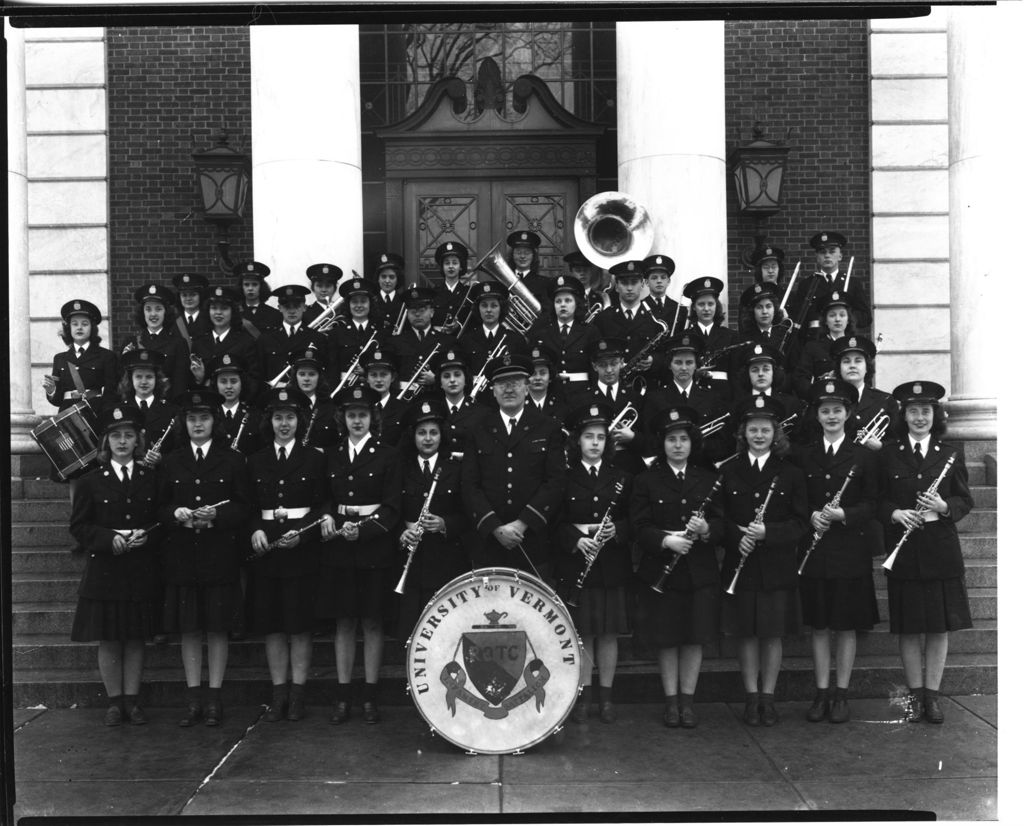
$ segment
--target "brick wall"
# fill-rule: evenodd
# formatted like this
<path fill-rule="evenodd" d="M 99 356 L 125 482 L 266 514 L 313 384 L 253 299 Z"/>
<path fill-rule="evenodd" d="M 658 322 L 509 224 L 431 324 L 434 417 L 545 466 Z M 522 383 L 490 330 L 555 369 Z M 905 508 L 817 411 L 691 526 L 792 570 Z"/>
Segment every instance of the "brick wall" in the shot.
<path fill-rule="evenodd" d="M 752 140 L 751 129 L 756 120 L 766 124 L 769 140 L 781 140 L 791 128 L 787 143 L 791 148 L 784 185 L 782 211 L 760 223 L 738 215 L 735 191 L 731 178 L 728 182 L 728 244 L 731 308 L 737 305 L 739 293 L 753 282 L 752 272 L 742 264 L 741 254 L 749 250 L 758 231 L 786 250 L 787 260 L 782 273 L 787 281 L 797 260 L 803 260 L 802 273 L 813 272 L 814 257 L 805 242 L 815 231 L 832 229 L 846 235 L 850 243 L 844 257 L 857 256 L 853 275 L 868 288 L 870 206 L 868 21 L 802 21 L 725 23 L 726 151 Z"/>
<path fill-rule="evenodd" d="M 222 126 L 227 128 L 231 148 L 251 155 L 251 121 L 248 30 L 243 27 L 157 27 L 149 28 L 110 28 L 107 35 L 110 233 L 111 311 L 113 342 L 120 342 L 130 329 L 134 288 L 151 279 L 169 284 L 174 273 L 185 270 L 199 271 L 218 284 L 232 280 L 219 272 L 216 262 L 215 228 L 190 212 L 202 206 L 195 188 L 191 152 L 212 147 Z M 236 261 L 253 256 L 251 198 L 245 222 L 232 230 L 231 254 Z"/>

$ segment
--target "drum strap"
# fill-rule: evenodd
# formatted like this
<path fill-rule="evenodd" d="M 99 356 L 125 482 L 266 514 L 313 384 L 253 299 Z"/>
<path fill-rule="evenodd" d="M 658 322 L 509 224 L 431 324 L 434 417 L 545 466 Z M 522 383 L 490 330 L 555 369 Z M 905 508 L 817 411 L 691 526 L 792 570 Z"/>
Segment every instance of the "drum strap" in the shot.
<path fill-rule="evenodd" d="M 179 331 L 186 343 L 190 354 L 192 353 L 192 344 L 190 335 L 184 319 L 179 315 L 176 319 L 176 325 Z"/>
<path fill-rule="evenodd" d="M 69 373 L 77 391 L 80 395 L 83 399 L 85 395 L 85 390 L 84 383 L 82 379 L 77 365 L 72 362 L 67 363 Z"/>

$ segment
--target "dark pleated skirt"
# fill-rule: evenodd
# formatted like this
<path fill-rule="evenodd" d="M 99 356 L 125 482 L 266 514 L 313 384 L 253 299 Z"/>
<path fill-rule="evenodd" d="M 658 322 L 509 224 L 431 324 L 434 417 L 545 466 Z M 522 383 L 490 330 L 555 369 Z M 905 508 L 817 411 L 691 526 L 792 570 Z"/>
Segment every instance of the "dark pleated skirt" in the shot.
<path fill-rule="evenodd" d="M 315 600 L 318 575 L 315 573 L 299 577 L 279 578 L 263 576 L 250 571 L 245 595 L 246 629 L 256 634 L 272 634 L 276 633 L 295 634 L 311 632 L 316 625 Z"/>
<path fill-rule="evenodd" d="M 242 597 L 240 585 L 238 581 L 228 584 L 197 585 L 193 584 L 169 585 L 165 586 L 161 629 L 164 633 L 229 632 L 235 627 L 237 612 L 241 609 Z"/>
<path fill-rule="evenodd" d="M 78 642 L 143 640 L 150 639 L 156 632 L 157 609 L 154 603 L 149 601 L 101 600 L 79 597 L 71 630 L 71 640 Z"/>
<path fill-rule="evenodd" d="M 358 569 L 329 567 L 325 566 L 318 571 L 315 604 L 315 613 L 318 618 L 361 618 L 385 620 L 390 595 L 398 579 L 390 568 Z"/>
<path fill-rule="evenodd" d="M 936 580 L 904 580 L 887 577 L 890 619 L 890 632 L 896 634 L 941 633 L 969 628 L 973 626 L 964 577 Z"/>
<path fill-rule="evenodd" d="M 636 624 L 635 638 L 641 647 L 652 652 L 662 649 L 685 645 L 706 644 L 718 641 L 720 630 L 721 600 L 721 589 L 716 583 L 691 591 L 666 590 L 664 594 L 658 594 L 648 587 L 642 587 L 637 593 Z"/>
<path fill-rule="evenodd" d="M 768 638 L 797 635 L 801 630 L 799 595 L 797 587 L 767 591 L 737 591 L 734 595 L 722 594 L 722 632 L 730 636 Z"/>
<path fill-rule="evenodd" d="M 629 596 L 626 589 L 622 586 L 610 588 L 583 588 L 577 599 L 578 607 L 567 606 L 579 635 L 586 637 L 607 634 L 627 634 L 632 632 L 632 624 L 630 619 Z"/>
<path fill-rule="evenodd" d="M 800 584 L 801 611 L 804 624 L 818 630 L 827 629 L 838 631 L 869 631 L 880 621 L 873 578 L 867 575 L 862 577 L 846 579 L 833 579 L 801 577 Z"/>

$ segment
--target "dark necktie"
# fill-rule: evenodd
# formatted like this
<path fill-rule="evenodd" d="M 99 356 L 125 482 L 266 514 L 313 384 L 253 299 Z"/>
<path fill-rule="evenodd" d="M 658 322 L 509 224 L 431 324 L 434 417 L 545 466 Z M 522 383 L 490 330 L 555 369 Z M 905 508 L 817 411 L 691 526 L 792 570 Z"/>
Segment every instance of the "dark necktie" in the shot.
<path fill-rule="evenodd" d="M 613 387 L 610 385 L 606 385 L 605 395 L 606 395 L 608 399 L 614 402 Z"/>
<path fill-rule="evenodd" d="M 124 487 L 128 487 L 130 483 L 130 477 L 128 469 L 126 465 L 122 465 L 121 469 L 122 475 L 121 482 Z"/>
<path fill-rule="evenodd" d="M 492 342 L 494 338 L 494 333 L 487 331 L 485 335 L 488 343 Z"/>
<path fill-rule="evenodd" d="M 659 311 L 660 312 L 664 310 L 664 300 L 660 298 L 656 299 L 656 305 Z"/>
<path fill-rule="evenodd" d="M 429 460 L 423 459 L 423 475 L 425 483 L 430 484 L 432 480 L 432 473 L 431 473 Z"/>
<path fill-rule="evenodd" d="M 286 459 L 286 451 L 284 446 L 279 446 L 278 454 L 278 458 L 280 462 L 284 462 Z"/>
<path fill-rule="evenodd" d="M 149 404 L 147 401 L 143 400 L 140 404 L 140 409 L 144 416 L 148 412 Z"/>
<path fill-rule="evenodd" d="M 186 322 L 188 329 L 192 329 L 194 322 L 194 317 L 186 315 Z"/>
<path fill-rule="evenodd" d="M 203 452 L 201 448 L 197 448 L 196 455 L 196 464 L 201 467 L 203 463 Z"/>
<path fill-rule="evenodd" d="M 392 303 L 392 299 L 390 294 L 386 294 L 384 298 L 384 301 L 386 305 L 390 305 Z"/>
<path fill-rule="evenodd" d="M 233 421 L 233 414 L 231 410 L 225 410 L 225 419 L 227 424 L 230 425 Z"/>
<path fill-rule="evenodd" d="M 80 347 L 76 347 L 76 357 L 77 359 L 81 359 L 84 352 L 84 348 Z"/>
<path fill-rule="evenodd" d="M 833 445 L 830 444 L 826 451 L 826 456 L 829 460 L 833 459 L 835 455 Z"/>
<path fill-rule="evenodd" d="M 685 405 L 688 401 L 688 395 L 687 391 L 684 390 L 680 392 L 681 400 Z"/>
<path fill-rule="evenodd" d="M 597 467 L 592 465 L 590 468 L 590 474 L 592 478 L 596 480 L 598 476 L 598 472 Z"/>
<path fill-rule="evenodd" d="M 516 418 L 512 417 L 509 421 L 509 435 L 511 435 L 515 432 L 516 424 Z"/>
<path fill-rule="evenodd" d="M 456 405 L 452 405 L 450 415 L 454 416 L 455 415 L 459 412 L 459 405 L 455 404 Z"/>
<path fill-rule="evenodd" d="M 915 442 L 914 447 L 914 455 L 917 466 L 920 467 L 923 461 L 923 457 L 921 449 L 921 442 Z"/>
<path fill-rule="evenodd" d="M 684 481 L 685 477 L 685 472 L 681 470 L 679 471 L 678 471 L 676 475 L 677 479 L 681 482 Z"/>
<path fill-rule="evenodd" d="M 755 472 L 759 472 L 759 464 L 756 458 L 751 460 L 751 469 L 755 471 Z"/>
<path fill-rule="evenodd" d="M 626 310 L 625 313 L 626 319 L 631 322 L 633 319 L 633 310 Z"/>
<path fill-rule="evenodd" d="M 291 339 L 294 335 L 295 330 L 294 326 L 289 325 L 288 327 L 287 325 L 287 337 Z"/>
<path fill-rule="evenodd" d="M 569 334 L 569 329 L 570 329 L 568 324 L 563 324 L 561 327 L 561 335 L 563 339 L 567 338 Z"/>

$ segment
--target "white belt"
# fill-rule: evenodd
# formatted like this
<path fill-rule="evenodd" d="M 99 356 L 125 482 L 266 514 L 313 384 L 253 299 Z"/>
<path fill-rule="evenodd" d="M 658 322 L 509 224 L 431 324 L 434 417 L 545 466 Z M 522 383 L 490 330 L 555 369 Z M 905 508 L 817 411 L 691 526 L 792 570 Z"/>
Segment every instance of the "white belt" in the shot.
<path fill-rule="evenodd" d="M 120 535 L 126 538 L 132 535 L 134 531 L 133 529 L 111 529 L 115 533 Z"/>
<path fill-rule="evenodd" d="M 557 374 L 559 379 L 570 382 L 577 381 L 587 381 L 589 377 L 587 372 L 575 372 L 573 373 L 563 372 Z"/>
<path fill-rule="evenodd" d="M 595 532 L 600 528 L 600 523 L 594 523 L 586 524 L 574 523 L 574 527 L 582 533 L 589 536 L 592 530 Z"/>
<path fill-rule="evenodd" d="M 271 510 L 261 510 L 261 520 L 288 519 L 296 519 L 305 516 L 312 511 L 308 506 L 303 508 L 279 508 Z"/>
<path fill-rule="evenodd" d="M 708 371 L 704 373 L 708 378 L 716 380 L 728 380 L 728 376 L 727 372 L 723 371 Z"/>
<path fill-rule="evenodd" d="M 61 395 L 61 401 L 67 400 L 71 399 L 78 400 L 82 399 L 84 394 L 76 390 L 72 390 L 66 391 Z"/>
<path fill-rule="evenodd" d="M 339 504 L 337 507 L 337 514 L 345 516 L 367 516 L 376 512 L 380 507 L 380 503 L 375 504 L 363 505 L 345 505 Z"/>

